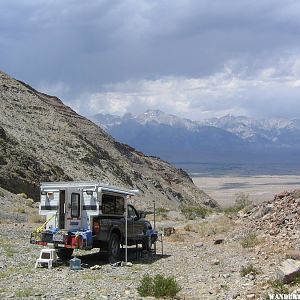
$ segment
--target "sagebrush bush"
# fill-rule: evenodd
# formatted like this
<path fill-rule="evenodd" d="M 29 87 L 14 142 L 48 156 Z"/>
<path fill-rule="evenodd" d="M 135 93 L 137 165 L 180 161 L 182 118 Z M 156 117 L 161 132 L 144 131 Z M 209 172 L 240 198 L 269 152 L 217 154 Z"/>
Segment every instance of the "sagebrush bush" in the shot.
<path fill-rule="evenodd" d="M 32 198 L 28 198 L 26 202 L 26 205 L 29 207 L 33 208 L 34 206 L 34 200 Z"/>
<path fill-rule="evenodd" d="M 261 242 L 259 240 L 256 233 L 254 232 L 248 232 L 250 233 L 246 233 L 244 237 L 242 238 L 241 243 L 242 247 L 245 248 L 250 248 L 255 246 Z"/>
<path fill-rule="evenodd" d="M 160 207 L 156 209 L 156 213 L 158 216 L 167 217 L 167 212 L 168 214 L 169 210 L 163 207 Z"/>
<path fill-rule="evenodd" d="M 253 274 L 254 275 L 259 274 L 259 270 L 255 268 L 251 263 L 250 265 L 242 267 L 240 271 L 241 276 L 244 277 L 249 274 Z"/>
<path fill-rule="evenodd" d="M 190 232 L 196 232 L 196 231 L 193 226 L 192 224 L 187 224 L 184 226 L 184 230 Z"/>
<path fill-rule="evenodd" d="M 197 218 L 205 218 L 210 212 L 210 210 L 208 208 L 200 206 L 199 207 L 191 206 L 182 206 L 181 209 L 181 211 L 186 218 L 186 219 L 191 220 L 193 220 Z"/>
<path fill-rule="evenodd" d="M 143 276 L 141 280 L 140 285 L 137 289 L 138 292 L 140 296 L 145 297 L 151 296 L 157 298 L 157 299 L 165 297 L 174 298 L 176 295 L 181 289 L 181 288 L 174 277 L 163 277 L 165 276 L 159 274 L 154 277 L 152 277 L 147 274 Z"/>
<path fill-rule="evenodd" d="M 23 198 L 27 199 L 28 197 L 26 193 L 23 192 L 16 195 L 19 196 Z"/>
<path fill-rule="evenodd" d="M 252 205 L 252 201 L 249 199 L 249 195 L 241 192 L 239 193 L 237 193 L 236 196 L 235 201 L 233 206 L 228 207 L 224 209 L 224 213 L 228 215 L 233 215 L 238 213 L 239 211 L 244 210 Z"/>
<path fill-rule="evenodd" d="M 163 207 L 160 207 L 156 209 L 156 212 L 157 214 L 168 213 L 169 211 L 170 210 Z"/>
<path fill-rule="evenodd" d="M 139 295 L 143 297 L 152 296 L 153 292 L 153 278 L 149 277 L 151 276 L 147 274 L 146 275 L 145 274 L 141 280 L 140 285 L 137 289 Z"/>
<path fill-rule="evenodd" d="M 251 205 L 252 203 L 252 202 L 249 198 L 249 194 L 246 194 L 242 192 L 236 194 L 235 205 L 239 210 L 241 210 Z"/>

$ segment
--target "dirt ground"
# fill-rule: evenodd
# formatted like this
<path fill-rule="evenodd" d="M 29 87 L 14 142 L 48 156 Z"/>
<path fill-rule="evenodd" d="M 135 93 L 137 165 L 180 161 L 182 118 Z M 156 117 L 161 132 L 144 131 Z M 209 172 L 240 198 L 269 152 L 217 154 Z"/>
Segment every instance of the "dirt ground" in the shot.
<path fill-rule="evenodd" d="M 27 199 L 3 191 L 0 230 L 0 299 L 69 299 L 105 299 L 109 300 L 122 299 L 154 299 L 140 297 L 137 291 L 141 278 L 148 273 L 152 276 L 159 274 L 167 277 L 174 276 L 181 287 L 176 299 L 188 300 L 241 299 L 268 299 L 268 293 L 283 292 L 294 292 L 300 288 L 300 283 L 283 286 L 277 285 L 276 274 L 279 265 L 285 259 L 287 250 L 299 248 L 298 230 L 289 228 L 273 236 L 255 225 L 257 220 L 253 212 L 253 218 L 246 218 L 243 212 L 240 217 L 222 212 L 212 214 L 203 219 L 187 220 L 180 218 L 172 212 L 157 217 L 157 228 L 161 233 L 165 227 L 174 226 L 177 232 L 168 237 L 163 237 L 163 255 L 161 255 L 161 243 L 157 245 L 158 255 L 143 253 L 141 247 L 137 253 L 134 247 L 129 250 L 129 259 L 131 266 L 122 267 L 110 265 L 97 248 L 92 254 L 81 251 L 77 254 L 82 263 L 81 271 L 71 271 L 67 262 L 59 261 L 58 266 L 50 270 L 46 268 L 34 268 L 35 262 L 42 247 L 29 244 L 30 233 L 39 225 L 34 223 L 33 213 L 38 211 L 36 206 Z M 259 201 L 273 199 L 275 193 L 299 188 L 300 176 L 263 176 L 259 177 L 245 177 L 197 178 L 193 181 L 223 205 L 230 205 L 234 200 L 234 195 L 238 192 L 248 193 L 251 200 Z M 273 211 L 278 213 L 279 209 L 274 203 Z M 289 206 L 285 206 L 289 215 Z M 120 260 L 124 260 L 124 252 Z M 269 217 L 274 215 L 269 211 Z M 295 201 L 293 211 L 297 205 Z"/>
<path fill-rule="evenodd" d="M 194 177 L 193 180 L 196 185 L 203 190 L 214 199 L 223 207 L 227 207 L 232 205 L 236 197 L 237 193 L 241 192 L 249 195 L 250 200 L 256 203 L 260 203 L 272 199 L 275 194 L 287 190 L 293 190 L 300 187 L 300 176 L 285 175 L 281 176 L 269 176 L 263 175 L 261 176 L 252 176 L 234 177 L 230 176 L 214 177 Z"/>
<path fill-rule="evenodd" d="M 217 299 L 262 299 L 270 286 L 267 280 L 272 280 L 275 274 L 275 267 L 278 263 L 282 255 L 270 247 L 270 242 L 266 243 L 263 236 L 258 237 L 261 241 L 257 246 L 250 248 L 242 248 L 241 243 L 246 233 L 244 228 L 221 215 L 214 215 L 205 220 L 198 220 L 176 227 L 176 233 L 168 237 L 164 237 L 164 253 L 161 257 L 161 245 L 158 244 L 158 255 L 152 258 L 147 256 L 141 258 L 140 254 L 136 257 L 134 249 L 129 249 L 129 259 L 132 263 L 132 267 L 116 267 L 111 265 L 97 253 L 87 255 L 83 251 L 77 254 L 82 263 L 82 271 L 71 271 L 67 263 L 59 262 L 58 266 L 50 270 L 46 268 L 34 268 L 35 261 L 40 251 L 40 247 L 29 244 L 29 236 L 34 226 L 28 224 L 0 224 L 1 235 L 0 250 L 0 299 L 71 299 L 75 300 L 84 299 L 105 299 L 109 300 L 122 299 L 146 299 L 139 296 L 137 290 L 141 278 L 147 274 L 155 275 L 174 276 L 182 288 L 177 298 L 182 300 Z M 241 269 L 249 265 L 259 271 L 259 275 L 251 276 L 241 276 Z M 216 245 L 215 240 L 220 238 L 220 234 L 223 242 Z M 16 236 L 18 240 L 18 245 L 14 244 Z M 90 268 L 97 266 L 96 271 Z"/>
<path fill-rule="evenodd" d="M 223 212 L 217 212 L 208 216 L 204 219 L 187 220 L 180 218 L 172 212 L 157 216 L 157 228 L 161 233 L 165 227 L 173 226 L 177 231 L 168 237 L 163 236 L 163 255 L 161 255 L 161 243 L 157 244 L 158 255 L 143 253 L 141 247 L 137 253 L 134 247 L 130 248 L 128 255 L 131 266 L 110 265 L 99 250 L 95 249 L 90 253 L 80 251 L 75 254 L 81 259 L 81 271 L 71 271 L 68 262 L 59 261 L 57 266 L 53 269 L 41 268 L 34 268 L 35 262 L 39 255 L 41 247 L 29 243 L 30 233 L 41 224 L 34 223 L 33 213 L 38 211 L 34 204 L 20 195 L 13 195 L 3 190 L 0 229 L 0 299 L 55 299 L 59 300 L 100 299 L 114 300 L 119 299 L 154 299 L 140 297 L 137 290 L 143 276 L 149 274 L 153 276 L 159 274 L 166 277 L 174 276 L 182 289 L 178 294 L 176 299 L 186 300 L 245 299 L 259 299 L 264 300 L 269 292 L 274 292 L 278 285 L 275 279 L 278 266 L 285 258 L 286 251 L 298 247 L 298 230 L 292 230 L 293 236 L 284 231 L 277 235 L 273 236 L 253 225 L 256 219 L 227 215 Z M 300 288 L 299 284 L 281 287 L 291 291 Z M 278 212 L 278 207 L 274 206 L 274 211 Z M 124 250 L 120 259 L 124 260 Z M 268 187 L 266 180 L 263 186 Z M 230 184 L 235 183 L 231 178 Z"/>

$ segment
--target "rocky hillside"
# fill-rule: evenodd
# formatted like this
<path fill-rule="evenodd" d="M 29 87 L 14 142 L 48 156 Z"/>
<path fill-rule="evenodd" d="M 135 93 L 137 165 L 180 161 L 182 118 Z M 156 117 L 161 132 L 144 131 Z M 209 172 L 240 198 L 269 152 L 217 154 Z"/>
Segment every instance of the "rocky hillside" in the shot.
<path fill-rule="evenodd" d="M 251 210 L 241 216 L 244 220 L 250 223 L 249 227 L 255 228 L 260 230 L 272 236 L 278 236 L 281 240 L 290 239 L 294 240 L 298 240 L 298 231 L 300 224 L 299 215 L 300 217 L 300 189 L 297 189 L 293 191 L 285 191 L 275 195 L 273 200 L 271 199 L 264 203 L 255 205 Z"/>
<path fill-rule="evenodd" d="M 203 203 L 214 206 L 215 202 L 203 192 L 198 189 L 186 173 L 182 170 L 176 169 L 168 163 L 154 157 L 148 157 L 128 146 L 118 142 L 89 120 L 79 115 L 70 108 L 64 105 L 60 99 L 39 92 L 31 87 L 0 72 L 0 186 L 13 192 L 24 192 L 38 200 L 39 183 L 43 181 L 84 180 L 97 179 L 101 181 L 130 188 L 138 188 L 141 192 L 138 200 L 142 207 L 152 206 L 152 200 L 156 200 L 159 206 L 175 208 L 181 203 Z"/>

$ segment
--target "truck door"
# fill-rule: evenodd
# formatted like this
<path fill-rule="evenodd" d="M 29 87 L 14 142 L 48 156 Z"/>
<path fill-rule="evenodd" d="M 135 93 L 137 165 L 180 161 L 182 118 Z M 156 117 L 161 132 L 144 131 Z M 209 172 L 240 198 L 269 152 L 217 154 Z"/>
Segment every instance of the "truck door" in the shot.
<path fill-rule="evenodd" d="M 128 237 L 135 237 L 136 235 L 135 236 L 134 225 L 134 218 L 135 216 L 133 206 L 129 205 L 128 206 L 128 217 L 127 221 L 128 231 Z"/>
<path fill-rule="evenodd" d="M 82 190 L 73 188 L 69 188 L 67 191 L 66 196 L 66 205 L 65 203 L 66 211 L 66 224 L 65 229 L 72 231 L 77 231 L 81 229 L 82 211 L 82 202 L 83 204 Z"/>
<path fill-rule="evenodd" d="M 139 222 L 139 216 L 137 212 L 133 206 L 132 205 L 128 205 L 128 235 L 131 236 L 137 237 L 138 236 L 143 235 L 144 222 Z"/>

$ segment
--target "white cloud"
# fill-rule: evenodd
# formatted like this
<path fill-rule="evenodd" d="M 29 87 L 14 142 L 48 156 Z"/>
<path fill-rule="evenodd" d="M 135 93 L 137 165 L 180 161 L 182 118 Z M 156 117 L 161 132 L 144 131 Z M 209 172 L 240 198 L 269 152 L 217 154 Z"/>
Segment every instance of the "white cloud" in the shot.
<path fill-rule="evenodd" d="M 61 81 L 53 83 L 46 83 L 44 82 L 39 84 L 38 88 L 37 89 L 42 92 L 50 95 L 54 95 L 61 98 L 65 98 L 64 97 L 70 90 L 70 86 L 67 84 Z"/>
<path fill-rule="evenodd" d="M 297 108 L 300 108 L 300 73 L 297 67 L 300 61 L 300 56 L 295 55 L 286 59 L 279 59 L 276 65 L 269 66 L 251 71 L 241 67 L 241 63 L 230 63 L 225 65 L 223 70 L 209 76 L 193 78 L 171 76 L 153 80 L 131 80 L 103 86 L 103 91 L 98 93 L 86 94 L 78 99 L 76 103 L 81 103 L 84 98 L 85 106 L 81 105 L 80 112 L 84 114 L 107 113 L 121 115 L 128 112 L 140 113 L 148 109 L 160 109 L 167 112 L 193 119 L 198 119 L 229 114 L 244 115 L 266 117 L 273 115 L 292 116 L 297 117 Z"/>

